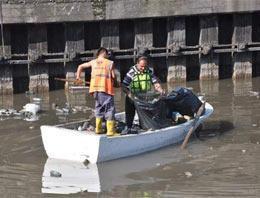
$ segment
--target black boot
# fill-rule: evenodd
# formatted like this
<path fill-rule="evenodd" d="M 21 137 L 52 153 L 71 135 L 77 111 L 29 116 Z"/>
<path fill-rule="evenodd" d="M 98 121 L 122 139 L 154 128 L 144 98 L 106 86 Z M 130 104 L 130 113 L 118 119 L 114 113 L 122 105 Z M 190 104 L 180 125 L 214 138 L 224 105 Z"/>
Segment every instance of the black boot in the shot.
<path fill-rule="evenodd" d="M 126 126 L 124 129 L 123 131 L 122 129 L 121 135 L 126 135 L 131 133 L 131 128 L 130 128 Z"/>

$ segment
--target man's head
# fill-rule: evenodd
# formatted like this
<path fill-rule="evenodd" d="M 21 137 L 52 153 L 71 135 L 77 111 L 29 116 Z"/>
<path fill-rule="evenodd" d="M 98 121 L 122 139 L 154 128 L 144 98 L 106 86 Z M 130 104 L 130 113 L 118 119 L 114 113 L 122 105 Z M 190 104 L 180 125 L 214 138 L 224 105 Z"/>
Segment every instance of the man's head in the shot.
<path fill-rule="evenodd" d="M 103 47 L 99 48 L 97 53 L 97 57 L 102 56 L 102 57 L 106 57 L 108 53 L 107 49 Z"/>
<path fill-rule="evenodd" d="M 147 57 L 143 56 L 142 56 L 138 58 L 137 63 L 137 67 L 140 72 L 143 73 L 144 69 L 146 68 L 148 64 L 148 60 Z"/>

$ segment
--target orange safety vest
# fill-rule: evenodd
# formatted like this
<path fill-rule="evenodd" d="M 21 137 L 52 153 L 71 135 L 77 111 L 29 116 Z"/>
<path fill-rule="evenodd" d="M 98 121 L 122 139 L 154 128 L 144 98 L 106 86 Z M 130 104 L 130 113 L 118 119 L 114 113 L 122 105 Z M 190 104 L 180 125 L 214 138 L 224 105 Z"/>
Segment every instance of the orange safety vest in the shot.
<path fill-rule="evenodd" d="M 105 58 L 101 60 L 95 59 L 91 61 L 91 66 L 92 70 L 91 75 L 91 79 L 89 92 L 92 96 L 94 92 L 104 92 L 111 95 L 114 95 L 113 81 L 111 72 L 113 65 L 113 61 L 106 59 Z"/>

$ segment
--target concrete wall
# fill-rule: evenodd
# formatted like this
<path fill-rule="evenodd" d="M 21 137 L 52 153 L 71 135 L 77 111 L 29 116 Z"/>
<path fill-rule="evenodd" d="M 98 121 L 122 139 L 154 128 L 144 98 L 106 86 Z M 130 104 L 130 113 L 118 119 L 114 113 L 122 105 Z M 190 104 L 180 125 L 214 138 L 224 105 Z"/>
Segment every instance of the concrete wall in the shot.
<path fill-rule="evenodd" d="M 101 20 L 131 19 L 135 18 L 179 16 L 225 13 L 229 13 L 252 12 L 260 10 L 260 0 L 181 0 L 90 0 L 83 1 L 75 0 L 52 0 L 48 1 L 40 0 L 26 0 L 20 1 L 10 0 L 6 0 L 2 2 L 3 22 L 6 23 L 38 23 L 61 22 L 86 21 Z"/>

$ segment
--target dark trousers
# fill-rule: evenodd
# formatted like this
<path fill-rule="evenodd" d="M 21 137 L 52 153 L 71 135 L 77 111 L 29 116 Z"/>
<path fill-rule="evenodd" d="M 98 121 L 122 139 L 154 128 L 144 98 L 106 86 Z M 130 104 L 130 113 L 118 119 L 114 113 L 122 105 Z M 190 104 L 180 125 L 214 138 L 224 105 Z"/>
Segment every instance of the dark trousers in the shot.
<path fill-rule="evenodd" d="M 115 120 L 115 111 L 114 100 L 114 96 L 108 94 L 104 92 L 96 92 L 94 93 L 95 105 L 95 117 L 98 118 L 103 118 L 106 120 Z"/>
<path fill-rule="evenodd" d="M 128 96 L 126 96 L 125 101 L 125 110 L 126 122 L 126 126 L 129 128 L 133 127 L 132 126 L 135 114 L 135 106 L 133 101 L 130 100 Z"/>

